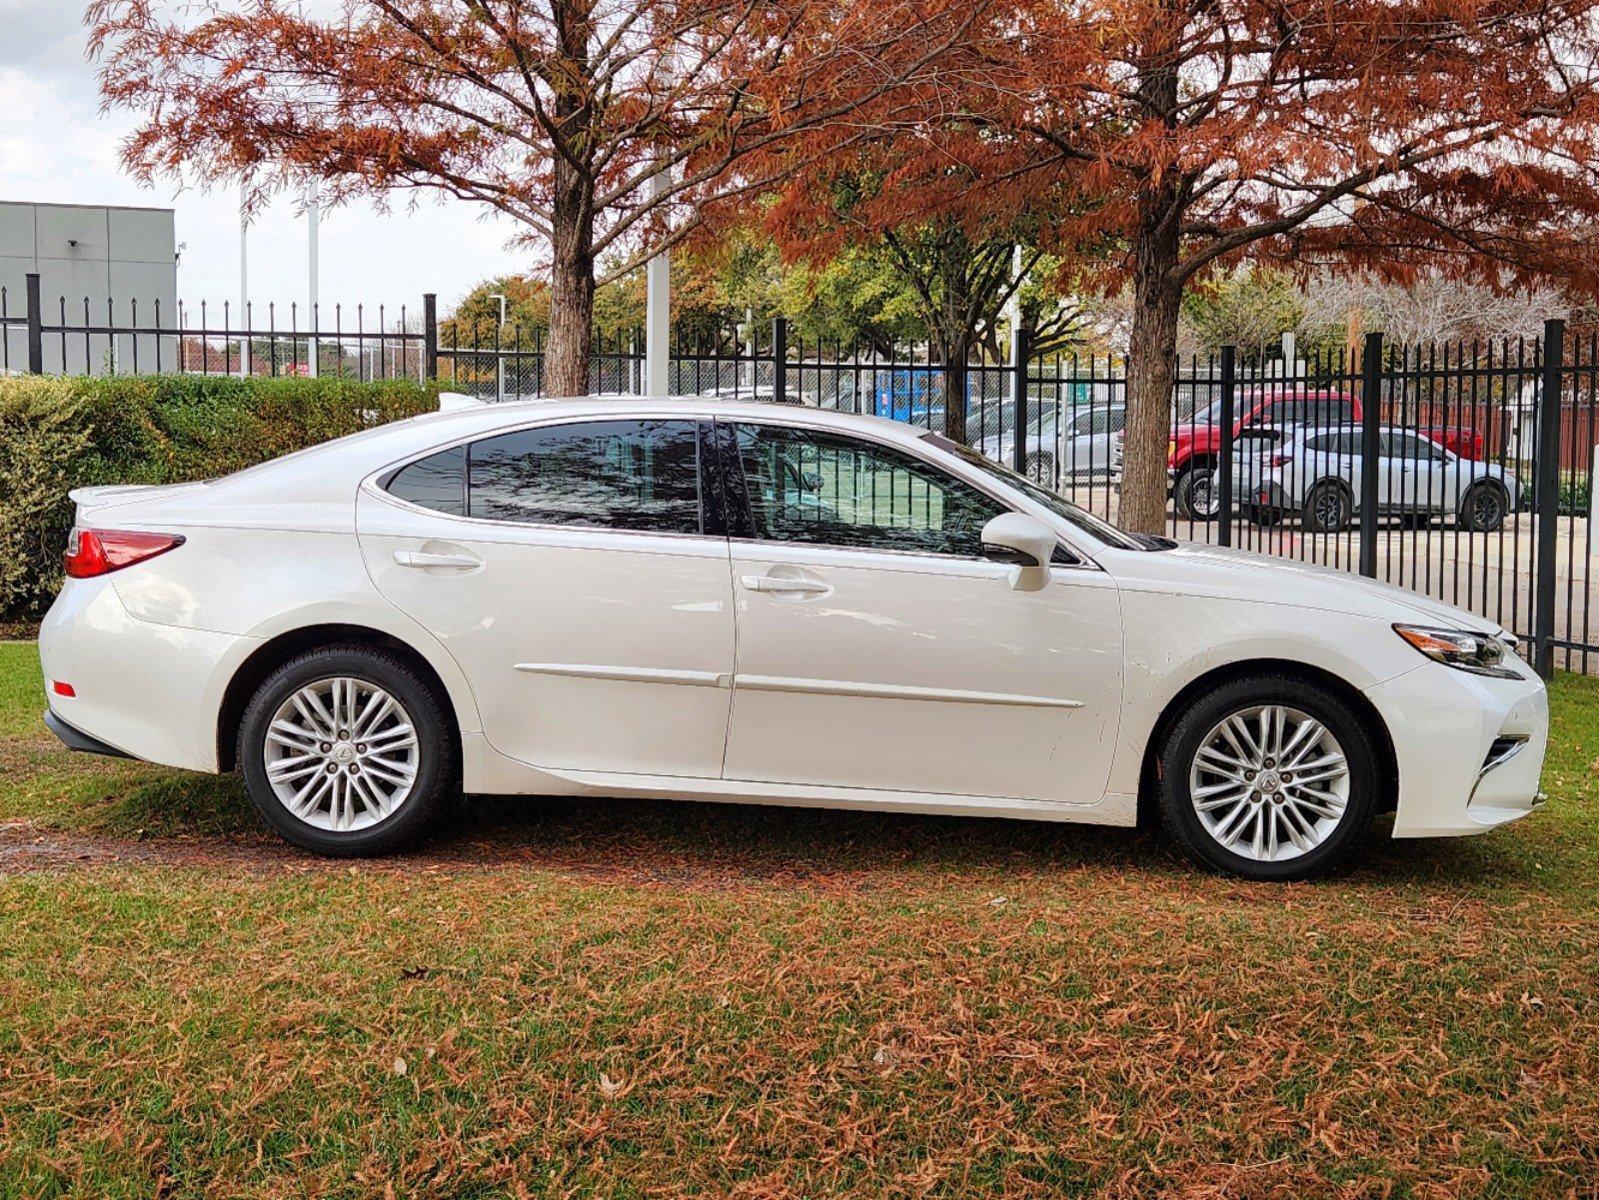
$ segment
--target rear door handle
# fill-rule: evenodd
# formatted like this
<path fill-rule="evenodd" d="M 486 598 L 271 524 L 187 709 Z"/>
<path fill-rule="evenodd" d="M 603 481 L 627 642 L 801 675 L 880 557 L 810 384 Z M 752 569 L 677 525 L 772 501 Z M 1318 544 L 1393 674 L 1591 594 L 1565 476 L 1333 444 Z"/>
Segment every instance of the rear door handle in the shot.
<path fill-rule="evenodd" d="M 747 574 L 741 577 L 741 582 L 746 589 L 757 592 L 797 594 L 821 594 L 831 591 L 830 585 L 818 580 Z"/>
<path fill-rule="evenodd" d="M 393 556 L 396 563 L 402 567 L 417 568 L 440 568 L 473 569 L 483 565 L 481 560 L 469 554 L 460 554 L 419 551 L 397 550 Z"/>

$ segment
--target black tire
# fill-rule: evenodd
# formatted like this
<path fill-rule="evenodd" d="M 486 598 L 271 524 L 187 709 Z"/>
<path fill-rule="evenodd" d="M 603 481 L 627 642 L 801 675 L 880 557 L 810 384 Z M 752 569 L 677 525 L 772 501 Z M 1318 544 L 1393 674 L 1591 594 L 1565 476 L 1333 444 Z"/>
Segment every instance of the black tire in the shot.
<path fill-rule="evenodd" d="M 1208 522 L 1216 518 L 1218 505 L 1214 492 L 1213 467 L 1207 463 L 1193 463 L 1177 477 L 1173 489 L 1174 506 L 1177 516 L 1194 521 Z"/>
<path fill-rule="evenodd" d="M 1429 528 L 1434 518 L 1431 513 L 1409 513 L 1401 516 L 1400 521 L 1401 528 L 1408 530 L 1423 530 Z"/>
<path fill-rule="evenodd" d="M 341 645 L 311 651 L 286 662 L 266 678 L 249 701 L 240 724 L 236 757 L 249 795 L 260 814 L 289 842 L 320 855 L 339 857 L 373 856 L 396 852 L 414 841 L 428 828 L 457 784 L 459 755 L 454 727 L 445 708 L 446 702 L 405 660 L 391 653 L 360 645 Z M 408 792 L 395 811 L 365 828 L 338 831 L 319 828 L 293 814 L 274 790 L 265 761 L 268 727 L 278 709 L 303 687 L 334 678 L 348 678 L 381 688 L 399 703 L 417 736 L 415 774 Z"/>
<path fill-rule="evenodd" d="M 1053 490 L 1057 483 L 1054 456 L 1046 452 L 1034 452 L 1027 455 L 1024 464 L 1026 478 Z"/>
<path fill-rule="evenodd" d="M 1284 515 L 1281 510 L 1273 507 L 1252 506 L 1244 510 L 1245 519 L 1258 526 L 1265 527 L 1274 527 L 1280 525 L 1284 519 Z"/>
<path fill-rule="evenodd" d="M 1208 868 L 1252 880 L 1285 881 L 1318 878 L 1346 864 L 1365 838 L 1382 796 L 1380 759 L 1367 723 L 1339 698 L 1291 676 L 1267 673 L 1218 685 L 1195 700 L 1170 729 L 1160 750 L 1159 810 L 1164 831 L 1195 861 Z M 1223 846 L 1204 826 L 1191 798 L 1190 771 L 1206 735 L 1230 714 L 1266 704 L 1280 704 L 1312 716 L 1330 731 L 1343 751 L 1348 767 L 1349 793 L 1342 815 L 1320 843 L 1297 857 L 1265 862 L 1239 854 Z"/>
<path fill-rule="evenodd" d="M 1306 497 L 1302 518 L 1304 530 L 1314 533 L 1338 533 L 1348 529 L 1352 520 L 1353 500 L 1348 486 L 1337 480 L 1323 480 L 1313 485 Z"/>
<path fill-rule="evenodd" d="M 1508 493 L 1502 485 L 1489 479 L 1472 484 L 1464 495 L 1459 516 L 1459 525 L 1470 532 L 1493 532 L 1501 528 L 1509 511 L 1510 503 Z"/>

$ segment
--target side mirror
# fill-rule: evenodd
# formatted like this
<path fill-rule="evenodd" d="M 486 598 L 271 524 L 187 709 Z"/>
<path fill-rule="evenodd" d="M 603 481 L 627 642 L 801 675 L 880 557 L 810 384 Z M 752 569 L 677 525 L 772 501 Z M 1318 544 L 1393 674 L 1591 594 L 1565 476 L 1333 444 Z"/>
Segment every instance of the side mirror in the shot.
<path fill-rule="evenodd" d="M 989 560 L 1010 564 L 1015 567 L 1010 576 L 1010 586 L 1017 590 L 1039 590 L 1049 581 L 1048 565 L 1058 543 L 1056 534 L 1040 521 L 1018 513 L 1006 513 L 995 517 L 985 524 L 981 533 L 982 552 Z"/>

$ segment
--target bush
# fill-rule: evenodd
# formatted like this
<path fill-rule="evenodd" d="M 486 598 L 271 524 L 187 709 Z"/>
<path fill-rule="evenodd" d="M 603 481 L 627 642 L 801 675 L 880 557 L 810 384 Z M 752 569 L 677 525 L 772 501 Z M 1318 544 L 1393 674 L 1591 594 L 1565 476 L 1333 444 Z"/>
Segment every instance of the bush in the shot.
<path fill-rule="evenodd" d="M 38 616 L 60 587 L 60 557 L 73 516 L 68 489 L 95 484 L 180 482 L 219 476 L 313 444 L 436 408 L 437 388 L 408 381 L 365 383 L 341 379 L 241 379 L 223 376 L 160 375 L 116 378 L 0 377 L 0 620 Z"/>

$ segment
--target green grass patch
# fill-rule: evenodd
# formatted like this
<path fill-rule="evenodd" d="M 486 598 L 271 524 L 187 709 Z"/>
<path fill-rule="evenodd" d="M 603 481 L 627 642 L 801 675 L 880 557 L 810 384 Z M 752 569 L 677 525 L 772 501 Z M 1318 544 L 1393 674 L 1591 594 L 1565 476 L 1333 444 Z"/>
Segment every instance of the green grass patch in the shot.
<path fill-rule="evenodd" d="M 53 749 L 37 722 L 42 697 L 31 647 L 0 646 L 0 812 L 70 846 L 74 832 L 143 834 L 108 846 L 126 861 L 31 857 L 0 840 L 0 1196 L 1013 1196 L 1112 1195 L 1557 1197 L 1582 1194 L 1599 1175 L 1599 807 L 1599 681 L 1557 679 L 1546 810 L 1476 840 L 1376 843 L 1359 870 L 1316 886 L 1259 887 L 1195 872 L 1143 835 L 1058 825 L 755 808 L 537 799 L 471 803 L 423 853 L 383 863 L 323 863 L 270 850 L 235 784 Z"/>

